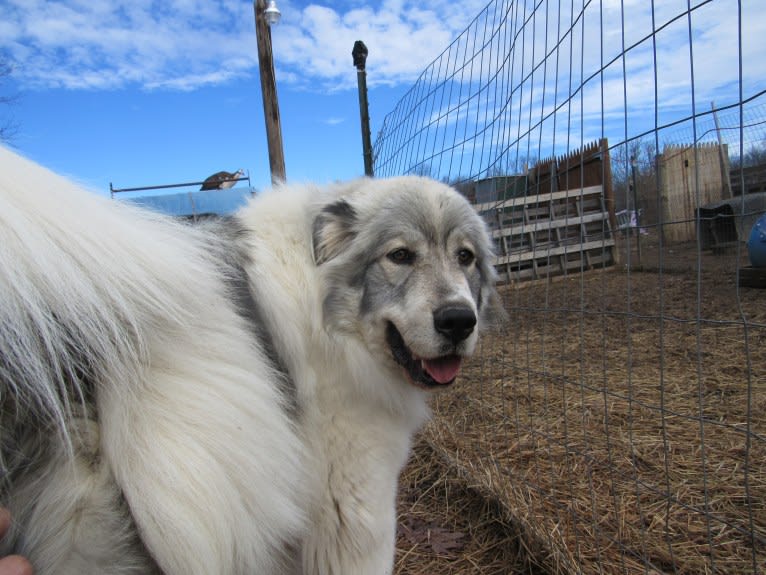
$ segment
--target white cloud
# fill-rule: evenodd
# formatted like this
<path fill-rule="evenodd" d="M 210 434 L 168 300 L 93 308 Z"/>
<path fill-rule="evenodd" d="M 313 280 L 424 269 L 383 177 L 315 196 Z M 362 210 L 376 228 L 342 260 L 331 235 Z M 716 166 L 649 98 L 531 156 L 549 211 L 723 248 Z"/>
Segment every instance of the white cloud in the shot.
<path fill-rule="evenodd" d="M 131 83 L 149 88 L 164 87 L 191 89 L 249 73 L 255 65 L 251 4 L 240 2 L 198 2 L 187 0 L 173 0 L 160 3 L 138 0 L 130 2 L 81 1 L 12 0 L 3 8 L 6 34 L 0 34 L 0 50 L 12 61 L 18 80 L 30 88 L 60 87 L 76 89 L 102 89 L 115 88 Z"/>
<path fill-rule="evenodd" d="M 258 74 L 252 4 L 250 0 L 110 0 L 0 0 L 0 52 L 11 55 L 19 81 L 27 86 L 98 90 L 134 85 L 150 90 L 192 90 Z M 643 0 L 604 0 L 603 4 L 590 4 L 583 19 L 573 26 L 571 42 L 566 32 L 575 16 L 549 9 L 546 18 L 528 19 L 529 13 L 515 3 L 497 3 L 498 11 L 480 17 L 494 27 L 506 16 L 505 32 L 491 40 L 491 48 L 475 61 L 473 82 L 486 81 L 499 64 L 493 55 L 510 49 L 510 30 L 526 21 L 525 49 L 517 48 L 504 90 L 524 85 L 512 98 L 511 108 L 500 97 L 496 103 L 474 101 L 518 132 L 569 99 L 571 86 L 596 73 L 573 102 L 575 114 L 581 112 L 591 125 L 612 124 L 623 130 L 624 117 L 631 119 L 627 131 L 642 130 L 631 121 L 639 115 L 652 116 L 656 77 L 661 124 L 687 113 L 692 91 L 687 0 L 656 2 L 655 25 L 667 25 L 652 38 L 651 4 Z M 351 53 L 355 40 L 363 40 L 369 49 L 367 85 L 410 85 L 433 60 L 443 53 L 438 74 L 450 74 L 467 45 L 483 39 L 467 35 L 448 47 L 486 6 L 486 0 L 369 1 L 341 0 L 325 4 L 293 0 L 278 0 L 283 20 L 272 32 L 278 81 L 301 89 L 326 92 L 357 87 Z M 698 109 L 708 109 L 712 99 L 721 107 L 738 96 L 737 4 L 736 0 L 692 1 L 691 27 L 694 40 L 694 88 Z M 760 32 L 765 20 L 756 0 L 742 0 L 743 89 L 746 94 L 760 87 L 766 74 L 766 48 Z M 444 115 L 438 125 L 469 122 L 467 107 L 447 113 L 437 107 L 430 110 L 428 116 Z M 599 75 L 598 70 L 623 50 L 632 46 L 625 59 L 628 82 L 623 79 L 621 58 Z M 547 68 L 540 66 L 532 77 L 528 72 L 555 50 Z M 339 124 L 341 118 L 328 118 L 327 125 Z M 557 114 L 570 113 L 568 104 Z M 513 4 L 510 14 L 499 12 Z M 545 75 L 545 90 L 539 83 Z"/>
<path fill-rule="evenodd" d="M 256 73 L 257 63 L 252 2 L 244 0 L 166 0 L 160 3 L 147 0 L 0 0 L 3 16 L 0 26 L 0 56 L 11 59 L 19 82 L 30 88 L 111 89 L 130 84 L 152 89 L 159 88 L 189 90 Z M 410 82 L 458 34 L 484 5 L 484 0 L 468 0 L 458 3 L 441 0 L 429 0 L 418 3 L 389 0 L 365 3 L 349 1 L 326 5 L 280 0 L 283 22 L 272 32 L 278 80 L 326 91 L 356 86 L 351 50 L 355 41 L 361 39 L 369 46 L 368 85 Z"/>

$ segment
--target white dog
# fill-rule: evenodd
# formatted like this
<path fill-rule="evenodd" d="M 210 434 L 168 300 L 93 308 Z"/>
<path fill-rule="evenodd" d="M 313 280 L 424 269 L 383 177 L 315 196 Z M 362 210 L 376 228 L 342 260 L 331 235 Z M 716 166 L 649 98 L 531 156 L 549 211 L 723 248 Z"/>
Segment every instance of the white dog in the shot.
<path fill-rule="evenodd" d="M 443 184 L 422 178 L 366 179 L 326 188 L 284 186 L 261 196 L 234 217 L 194 227 L 87 193 L 66 180 L 4 149 L 0 151 L 0 503 L 10 509 L 16 521 L 1 550 L 26 555 L 41 575 L 163 573 L 184 575 L 289 573 L 367 575 L 391 573 L 394 553 L 396 484 L 414 433 L 428 417 L 427 390 L 451 384 L 487 322 L 502 311 L 494 287 L 490 242 L 483 222 L 461 196 Z"/>

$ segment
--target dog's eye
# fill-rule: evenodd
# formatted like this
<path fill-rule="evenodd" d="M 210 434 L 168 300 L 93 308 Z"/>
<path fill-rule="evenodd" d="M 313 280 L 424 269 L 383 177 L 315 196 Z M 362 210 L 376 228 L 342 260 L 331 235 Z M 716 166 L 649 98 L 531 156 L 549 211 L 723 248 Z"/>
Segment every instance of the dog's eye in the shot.
<path fill-rule="evenodd" d="M 411 251 L 406 248 L 399 248 L 387 254 L 388 259 L 394 263 L 402 265 L 411 264 L 415 258 L 415 254 Z"/>
<path fill-rule="evenodd" d="M 471 250 L 463 248 L 459 250 L 457 254 L 458 261 L 460 265 L 467 266 L 474 262 L 475 258 L 474 254 Z"/>

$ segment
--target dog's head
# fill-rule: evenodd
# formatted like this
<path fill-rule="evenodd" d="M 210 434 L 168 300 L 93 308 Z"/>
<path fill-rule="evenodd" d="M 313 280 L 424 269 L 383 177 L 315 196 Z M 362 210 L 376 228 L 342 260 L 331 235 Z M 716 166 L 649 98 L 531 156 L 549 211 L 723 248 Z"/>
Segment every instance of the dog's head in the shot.
<path fill-rule="evenodd" d="M 450 187 L 426 178 L 402 177 L 386 180 L 360 180 L 338 190 L 332 200 L 322 206 L 314 221 L 313 236 L 315 260 L 325 277 L 324 310 L 326 321 L 336 329 L 360 336 L 370 351 L 396 370 L 404 371 L 409 381 L 421 387 L 438 387 L 453 383 L 463 360 L 473 354 L 480 331 L 505 315 L 495 285 L 491 243 L 484 223 L 465 199 Z"/>

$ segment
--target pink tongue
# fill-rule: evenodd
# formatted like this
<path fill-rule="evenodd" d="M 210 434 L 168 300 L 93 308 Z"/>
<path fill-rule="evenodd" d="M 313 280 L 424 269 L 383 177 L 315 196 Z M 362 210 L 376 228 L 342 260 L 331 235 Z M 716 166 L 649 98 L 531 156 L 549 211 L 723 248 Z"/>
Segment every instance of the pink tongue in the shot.
<path fill-rule="evenodd" d="M 429 374 L 432 379 L 441 384 L 446 384 L 452 381 L 457 375 L 461 366 L 461 358 L 457 356 L 451 356 L 430 360 L 422 360 L 423 369 Z"/>

